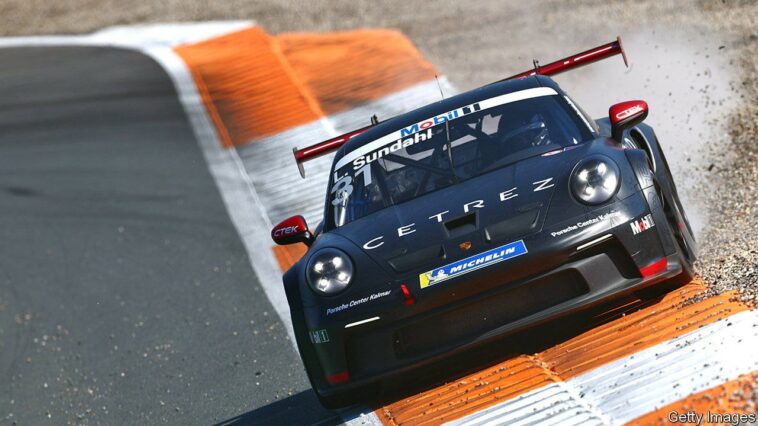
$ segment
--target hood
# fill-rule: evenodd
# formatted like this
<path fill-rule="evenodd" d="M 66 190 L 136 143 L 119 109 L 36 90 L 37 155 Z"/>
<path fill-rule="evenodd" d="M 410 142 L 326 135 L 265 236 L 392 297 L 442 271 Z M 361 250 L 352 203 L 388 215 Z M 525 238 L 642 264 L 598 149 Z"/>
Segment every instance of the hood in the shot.
<path fill-rule="evenodd" d="M 411 200 L 379 211 L 331 231 L 350 240 L 378 263 L 398 275 L 466 257 L 493 247 L 493 243 L 506 243 L 517 240 L 542 229 L 552 199 L 557 190 L 566 194 L 568 177 L 578 160 L 584 155 L 585 147 L 580 145 L 551 155 L 539 155 Z"/>

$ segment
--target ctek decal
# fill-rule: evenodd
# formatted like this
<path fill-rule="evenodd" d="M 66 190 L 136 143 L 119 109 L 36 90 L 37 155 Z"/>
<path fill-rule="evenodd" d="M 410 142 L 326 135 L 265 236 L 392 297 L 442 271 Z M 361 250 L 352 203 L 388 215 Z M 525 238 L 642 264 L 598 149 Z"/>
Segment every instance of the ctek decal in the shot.
<path fill-rule="evenodd" d="M 326 343 L 330 341 L 328 333 L 326 329 L 319 330 L 312 330 L 308 332 L 310 337 L 311 343 L 317 344 L 322 343 Z"/>
<path fill-rule="evenodd" d="M 643 110 L 643 108 L 639 105 L 635 105 L 631 107 L 618 113 L 617 113 L 615 118 L 618 120 L 622 120 L 627 118 Z"/>
<path fill-rule="evenodd" d="M 632 221 L 630 224 L 630 226 L 634 236 L 649 229 L 655 226 L 652 215 L 649 214 L 639 219 Z"/>
<path fill-rule="evenodd" d="M 455 277 L 519 256 L 528 252 L 522 239 L 470 257 L 432 270 L 419 275 L 420 288 L 425 288 Z"/>
<path fill-rule="evenodd" d="M 342 311 L 361 304 L 381 298 L 388 296 L 391 292 L 391 290 L 387 290 L 372 294 L 366 297 L 360 299 L 352 300 L 351 301 L 332 308 L 327 308 L 326 313 L 328 315 Z"/>
<path fill-rule="evenodd" d="M 293 234 L 298 232 L 299 226 L 297 225 L 293 225 L 295 226 L 291 226 L 283 228 L 276 229 L 274 232 L 274 237 L 279 237 Z"/>

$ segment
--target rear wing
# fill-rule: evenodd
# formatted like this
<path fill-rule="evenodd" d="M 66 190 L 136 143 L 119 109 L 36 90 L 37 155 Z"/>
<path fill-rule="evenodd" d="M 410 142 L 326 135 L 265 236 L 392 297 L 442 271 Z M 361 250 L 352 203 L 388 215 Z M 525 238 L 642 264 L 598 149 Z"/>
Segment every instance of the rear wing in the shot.
<path fill-rule="evenodd" d="M 536 75 L 551 76 L 611 57 L 620 54 L 623 59 L 625 66 L 629 66 L 626 54 L 623 48 L 621 37 L 617 37 L 615 41 L 584 51 L 545 65 L 540 65 L 538 61 L 534 59 L 534 68 L 500 80 L 494 83 Z M 364 132 L 376 124 L 376 120 L 372 118 L 372 124 L 302 149 L 293 148 L 294 155 L 301 177 L 306 177 L 303 163 L 334 151 L 343 145 L 353 137 Z"/>

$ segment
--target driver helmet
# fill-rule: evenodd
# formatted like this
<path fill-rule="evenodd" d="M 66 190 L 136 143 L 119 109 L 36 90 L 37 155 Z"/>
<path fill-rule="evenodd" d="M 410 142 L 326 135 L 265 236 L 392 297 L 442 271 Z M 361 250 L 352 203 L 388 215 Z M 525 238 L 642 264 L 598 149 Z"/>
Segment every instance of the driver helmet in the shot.
<path fill-rule="evenodd" d="M 538 146 L 546 145 L 550 143 L 548 130 L 544 116 L 539 112 L 518 109 L 509 115 L 505 114 L 501 117 L 500 122 L 499 133 L 503 136 L 499 139 L 510 147 L 514 152 L 523 149 Z"/>

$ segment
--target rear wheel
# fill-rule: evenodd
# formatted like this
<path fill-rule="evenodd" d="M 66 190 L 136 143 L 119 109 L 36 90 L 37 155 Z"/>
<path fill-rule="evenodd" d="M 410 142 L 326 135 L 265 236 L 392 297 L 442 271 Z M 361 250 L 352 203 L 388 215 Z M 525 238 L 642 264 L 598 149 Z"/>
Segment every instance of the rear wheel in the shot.
<path fill-rule="evenodd" d="M 663 201 L 664 209 L 667 219 L 668 224 L 673 233 L 679 249 L 679 258 L 682 269 L 681 273 L 665 282 L 659 283 L 641 290 L 636 293 L 642 300 L 658 299 L 692 281 L 694 277 L 693 257 L 691 252 L 688 248 L 686 239 L 676 219 L 676 215 L 675 210 L 677 202 L 670 199 Z M 665 194 L 658 187 L 658 192 L 662 198 L 666 198 Z"/>
<path fill-rule="evenodd" d="M 676 212 L 671 213 L 671 217 L 669 217 L 669 213 L 667 211 L 667 218 L 676 238 L 677 244 L 680 250 L 680 256 L 683 270 L 682 275 L 686 275 L 688 282 L 694 277 L 694 268 L 693 263 L 696 258 L 688 240 L 695 240 L 692 237 L 687 235 L 689 232 L 689 225 L 685 222 L 686 218 L 682 219 L 681 223 L 677 218 L 682 218 L 681 214 L 676 214 Z M 674 203 L 672 209 L 678 209 L 678 198 Z"/>

